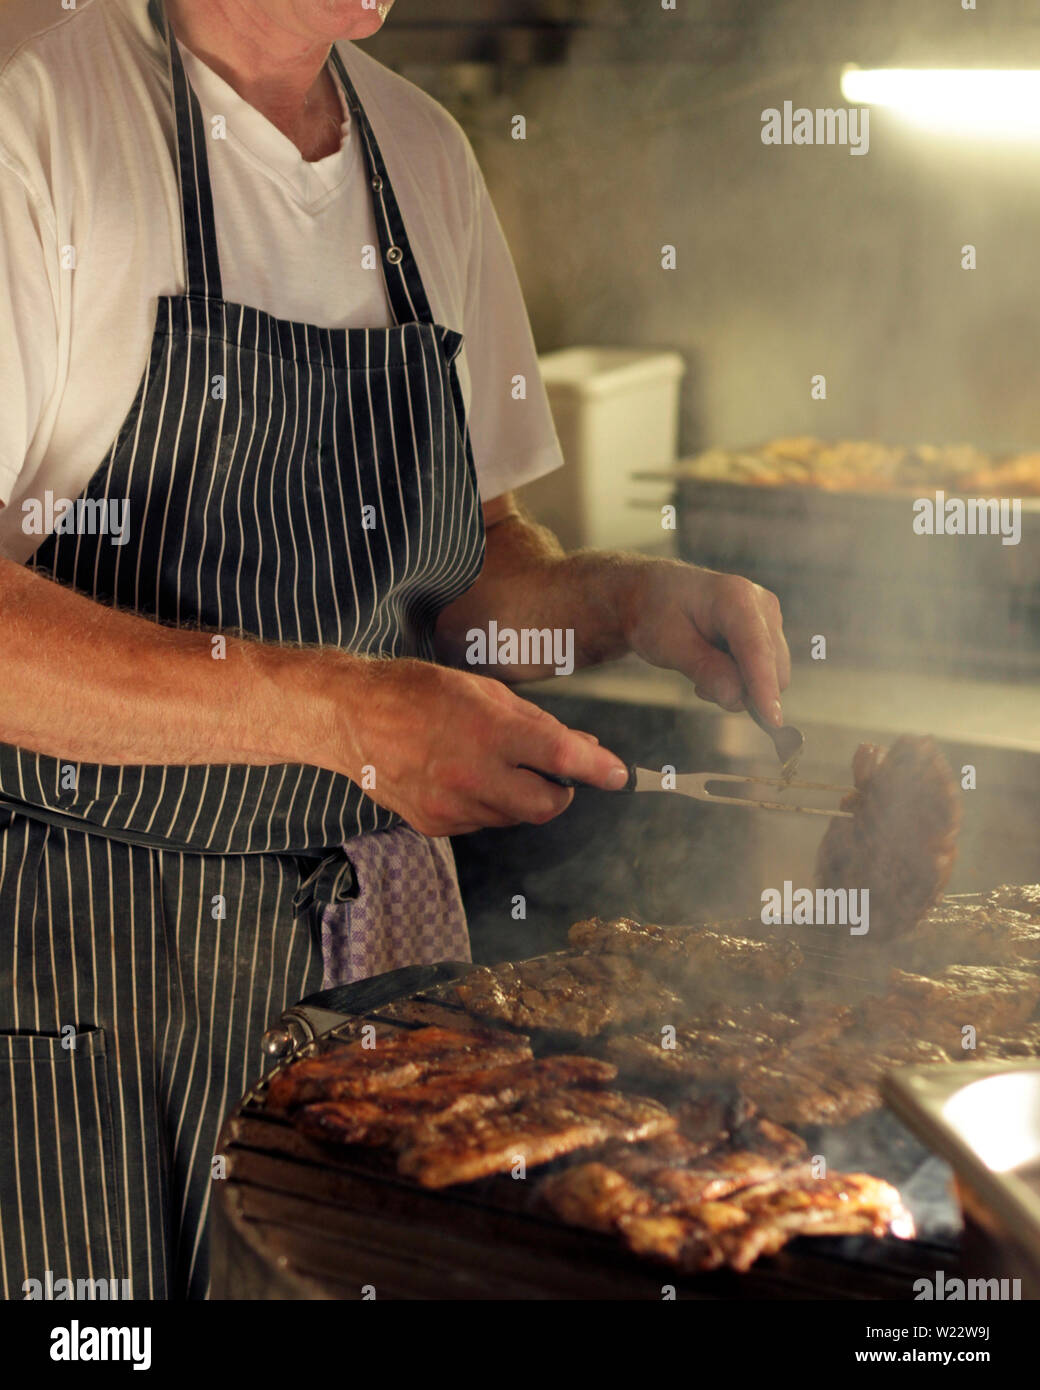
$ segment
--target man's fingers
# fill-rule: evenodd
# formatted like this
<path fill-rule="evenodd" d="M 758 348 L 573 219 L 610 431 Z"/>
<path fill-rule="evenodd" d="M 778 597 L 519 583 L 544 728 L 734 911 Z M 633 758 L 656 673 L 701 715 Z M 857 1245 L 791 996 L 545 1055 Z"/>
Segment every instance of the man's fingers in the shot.
<path fill-rule="evenodd" d="M 626 784 L 628 774 L 626 765 L 613 753 L 547 715 L 545 719 L 518 731 L 509 759 L 512 763 L 608 790 L 618 789 Z"/>
<path fill-rule="evenodd" d="M 693 681 L 698 697 L 718 704 L 723 708 L 733 711 L 742 708 L 743 683 L 739 670 L 731 657 L 722 650 L 708 645 L 696 633 L 690 632 L 693 648 L 690 659 L 679 668 Z"/>
<path fill-rule="evenodd" d="M 719 617 L 719 629 L 739 670 L 745 690 L 757 710 L 774 725 L 782 722 L 777 654 L 774 647 L 773 636 L 767 623 L 753 586 L 748 585 L 737 592 Z"/>
<path fill-rule="evenodd" d="M 567 809 L 575 795 L 572 789 L 559 786 L 536 774 L 521 768 L 505 768 L 500 778 L 482 794 L 477 808 L 484 825 L 496 827 L 516 826 L 523 823 L 543 824 L 553 819 Z"/>

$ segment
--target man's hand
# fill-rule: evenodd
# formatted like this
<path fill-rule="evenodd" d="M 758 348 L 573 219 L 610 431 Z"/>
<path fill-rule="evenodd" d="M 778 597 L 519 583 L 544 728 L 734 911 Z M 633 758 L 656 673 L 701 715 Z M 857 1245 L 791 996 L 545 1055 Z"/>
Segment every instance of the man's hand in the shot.
<path fill-rule="evenodd" d="M 654 665 L 683 672 L 693 683 L 697 694 L 731 711 L 742 710 L 749 701 L 771 724 L 782 724 L 780 694 L 789 685 L 791 670 L 789 650 L 784 636 L 779 602 L 773 593 L 741 577 L 671 561 L 648 561 L 632 571 L 629 593 L 623 601 L 622 626 L 630 649 Z"/>
<path fill-rule="evenodd" d="M 321 757 L 323 765 L 336 765 L 364 787 L 366 767 L 375 773 L 374 785 L 365 787 L 371 799 L 396 812 L 421 833 L 433 836 L 457 835 L 485 827 L 548 822 L 568 807 L 574 793 L 524 769 L 522 765 L 610 790 L 625 785 L 626 765 L 596 743 L 594 736 L 569 729 L 545 711 L 518 696 L 496 680 L 415 660 L 371 660 L 364 663 L 360 688 L 356 664 L 349 672 L 349 685 L 338 693 L 334 667 L 326 657 L 326 696 L 331 699 L 330 733 L 340 753 Z"/>
<path fill-rule="evenodd" d="M 487 551 L 483 572 L 475 585 L 440 615 L 437 632 L 439 657 L 460 666 L 465 658 L 467 632 L 495 620 L 500 628 L 573 629 L 575 666 L 589 666 L 635 652 L 652 664 L 684 673 L 693 681 L 697 694 L 735 712 L 750 702 L 771 724 L 782 724 L 778 698 L 790 681 L 790 659 L 776 596 L 748 580 L 675 561 L 630 554 L 588 551 L 565 556 L 553 534 L 530 520 L 508 494 L 485 505 Z M 510 684 L 553 675 L 552 666 L 492 668 L 489 673 Z"/>

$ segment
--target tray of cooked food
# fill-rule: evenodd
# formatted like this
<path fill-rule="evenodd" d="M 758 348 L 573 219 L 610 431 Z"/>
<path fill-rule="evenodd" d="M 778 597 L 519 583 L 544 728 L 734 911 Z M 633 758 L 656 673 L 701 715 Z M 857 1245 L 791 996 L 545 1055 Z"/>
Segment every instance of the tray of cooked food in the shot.
<path fill-rule="evenodd" d="M 907 670 L 940 662 L 960 670 L 1013 671 L 1037 668 L 1040 639 L 1040 453 L 1033 451 L 997 457 L 968 445 L 901 447 L 870 441 L 831 441 L 795 436 L 744 449 L 710 449 L 655 477 L 672 482 L 678 556 L 695 564 L 744 575 L 779 595 L 792 650 L 819 634 L 839 634 L 829 659 L 887 661 Z"/>
<path fill-rule="evenodd" d="M 950 494 L 1040 498 L 1040 451 L 995 454 L 967 444 L 901 446 L 874 440 L 826 440 L 811 436 L 791 436 L 737 448 L 710 448 L 681 461 L 671 470 L 640 473 L 635 476 L 671 479 L 678 477 L 697 482 L 769 489 L 806 489 L 830 493 L 915 494 L 930 489 Z"/>

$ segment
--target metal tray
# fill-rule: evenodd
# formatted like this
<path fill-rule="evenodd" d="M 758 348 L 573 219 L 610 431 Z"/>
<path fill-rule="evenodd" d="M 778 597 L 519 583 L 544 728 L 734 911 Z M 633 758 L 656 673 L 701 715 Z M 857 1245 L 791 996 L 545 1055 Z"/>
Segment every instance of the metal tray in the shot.
<path fill-rule="evenodd" d="M 883 1076 L 880 1092 L 895 1114 L 955 1171 L 966 1217 L 982 1225 L 993 1239 L 1008 1246 L 1001 1263 L 1003 1273 L 1022 1275 L 1032 1290 L 1040 1287 L 1040 1061 L 1035 1059 L 1018 1062 L 981 1062 L 902 1068 Z"/>

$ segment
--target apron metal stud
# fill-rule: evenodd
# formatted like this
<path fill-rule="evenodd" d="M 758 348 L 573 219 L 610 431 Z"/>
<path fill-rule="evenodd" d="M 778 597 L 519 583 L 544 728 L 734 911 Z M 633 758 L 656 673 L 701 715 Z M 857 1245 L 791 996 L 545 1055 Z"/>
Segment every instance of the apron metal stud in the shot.
<path fill-rule="evenodd" d="M 393 264 L 398 264 L 403 258 L 403 251 L 398 246 L 391 246 L 386 253 L 386 260 Z"/>
<path fill-rule="evenodd" d="M 381 192 L 383 186 L 383 182 L 380 176 L 376 175 L 371 179 L 371 187 L 376 193 Z"/>

